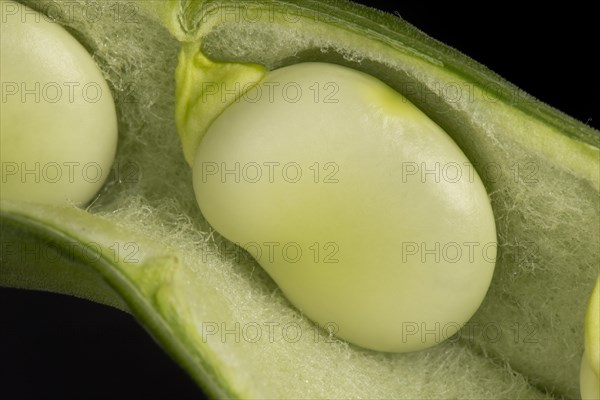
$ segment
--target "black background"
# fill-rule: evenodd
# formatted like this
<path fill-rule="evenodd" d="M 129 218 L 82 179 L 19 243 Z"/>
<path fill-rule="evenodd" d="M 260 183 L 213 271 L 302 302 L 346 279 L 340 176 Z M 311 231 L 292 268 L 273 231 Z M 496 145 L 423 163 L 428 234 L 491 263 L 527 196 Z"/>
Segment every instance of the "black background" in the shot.
<path fill-rule="evenodd" d="M 182 370 L 160 349 L 131 316 L 108 307 L 64 296 L 0 288 L 0 397 L 8 399 L 42 398 L 129 399 L 203 399 L 202 394 Z M 595 30 L 597 22 L 590 9 L 572 10 L 551 7 L 547 2 L 543 11 L 515 8 L 503 8 L 486 2 L 486 9 L 461 9 L 453 3 L 441 8 L 421 1 L 383 5 L 379 7 L 398 14 L 427 33 L 479 61 L 529 93 L 578 119 L 598 128 L 599 111 L 597 70 L 590 57 L 596 50 Z"/>

